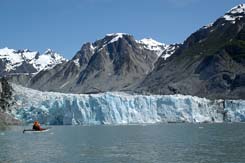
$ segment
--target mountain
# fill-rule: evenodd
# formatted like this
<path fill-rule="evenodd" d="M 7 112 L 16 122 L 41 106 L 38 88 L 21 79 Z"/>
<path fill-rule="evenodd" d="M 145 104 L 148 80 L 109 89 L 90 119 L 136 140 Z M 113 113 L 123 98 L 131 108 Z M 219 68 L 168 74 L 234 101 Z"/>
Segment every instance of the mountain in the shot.
<path fill-rule="evenodd" d="M 42 70 L 50 69 L 54 67 L 56 65 L 67 61 L 62 56 L 55 52 L 49 49 L 42 54 L 40 56 L 40 53 L 35 51 L 31 51 L 27 49 L 25 50 L 17 50 L 6 48 L 2 48 L 4 49 L 0 49 L 0 76 L 10 75 L 28 73 L 26 74 L 31 74 L 39 72 Z"/>
<path fill-rule="evenodd" d="M 180 46 L 178 45 L 168 45 L 162 44 L 152 39 L 135 40 L 133 36 L 125 33 L 114 33 L 112 34 L 108 34 L 103 38 L 92 43 L 85 43 L 82 47 L 70 61 L 58 65 L 50 69 L 38 73 L 27 82 L 20 82 L 25 85 L 25 86 L 40 90 L 75 93 L 85 93 L 109 91 L 132 91 L 134 87 L 152 71 L 155 63 L 159 57 L 166 58 L 172 54 L 174 50 Z M 19 77 L 17 81 L 20 81 Z"/>
<path fill-rule="evenodd" d="M 154 70 L 145 78 L 143 82 L 139 84 L 137 88 L 139 92 L 158 94 L 174 94 L 178 93 L 182 94 L 195 95 L 200 97 L 217 98 L 245 99 L 245 18 L 245 4 L 241 4 L 233 8 L 224 15 L 216 20 L 215 22 L 203 27 L 197 31 L 190 35 L 174 54 L 166 60 L 160 58 L 156 64 Z"/>
<path fill-rule="evenodd" d="M 245 4 L 236 6 L 212 23 L 201 28 L 192 34 L 185 40 L 183 44 L 167 45 L 158 42 L 150 38 L 139 40 L 135 40 L 133 36 L 125 33 L 115 33 L 106 35 L 105 37 L 92 43 L 85 43 L 72 59 L 57 65 L 51 68 L 40 71 L 33 76 L 19 75 L 12 77 L 12 81 L 23 85 L 32 88 L 45 91 L 52 91 L 70 93 L 95 93 L 109 91 L 125 91 L 152 94 L 183 94 L 192 95 L 214 99 L 220 98 L 239 99 L 245 99 L 245 31 L 244 26 Z"/>

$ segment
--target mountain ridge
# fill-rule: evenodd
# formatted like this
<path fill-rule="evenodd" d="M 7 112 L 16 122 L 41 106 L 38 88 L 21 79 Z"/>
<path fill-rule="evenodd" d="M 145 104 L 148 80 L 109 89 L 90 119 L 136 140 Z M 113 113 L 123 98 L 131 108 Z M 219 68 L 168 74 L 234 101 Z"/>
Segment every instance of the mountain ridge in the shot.
<path fill-rule="evenodd" d="M 166 45 L 158 42 L 152 39 L 150 43 L 139 41 L 135 39 L 132 35 L 124 33 L 113 33 L 105 35 L 105 37 L 92 43 L 89 42 L 82 45 L 81 49 L 77 52 L 71 60 L 60 64 L 50 69 L 42 71 L 30 77 L 30 78 L 22 75 L 13 77 L 11 80 L 15 82 L 31 88 L 49 91 L 80 93 L 97 92 L 111 90 L 128 90 L 141 80 L 154 68 L 154 64 L 160 56 L 159 52 L 162 52 L 165 58 L 171 55 L 173 51 L 179 47 L 179 44 L 171 45 Z"/>
<path fill-rule="evenodd" d="M 40 71 L 53 68 L 54 66 L 63 62 L 66 62 L 67 60 L 59 54 L 55 52 L 50 49 L 48 49 L 42 54 L 41 54 L 37 51 L 30 51 L 29 49 L 21 50 L 16 50 L 5 47 L 5 48 L 0 49 L 0 67 L 2 67 L 1 71 L 0 72 L 0 76 L 9 75 L 17 73 L 23 73 L 32 74 L 40 72 Z"/>
<path fill-rule="evenodd" d="M 155 68 L 138 87 L 138 91 L 156 94 L 174 94 L 176 93 L 193 95 L 201 97 L 216 98 L 225 98 L 244 99 L 245 83 L 244 77 L 245 67 L 245 41 L 244 32 L 245 18 L 244 5 L 238 5 L 230 10 L 223 16 L 217 19 L 215 22 L 201 28 L 189 36 L 175 53 L 167 60 L 159 59 Z M 226 16 L 229 15 L 229 20 Z"/>

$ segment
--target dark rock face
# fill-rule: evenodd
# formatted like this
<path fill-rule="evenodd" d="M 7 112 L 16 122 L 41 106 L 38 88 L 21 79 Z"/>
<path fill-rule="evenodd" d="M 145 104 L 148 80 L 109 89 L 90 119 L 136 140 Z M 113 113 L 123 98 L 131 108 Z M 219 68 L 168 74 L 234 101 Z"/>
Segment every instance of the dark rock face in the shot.
<path fill-rule="evenodd" d="M 10 105 L 11 101 L 10 103 L 12 96 L 12 89 L 11 87 L 5 78 L 0 78 L 0 110 L 1 112 L 5 112 L 9 109 Z"/>
<path fill-rule="evenodd" d="M 137 90 L 140 92 L 145 92 L 157 94 L 173 94 L 177 93 L 193 95 L 202 97 L 215 98 L 245 99 L 245 83 L 244 79 L 245 69 L 245 27 L 244 29 L 245 21 L 244 12 L 232 14 L 232 12 L 225 15 L 233 16 L 234 20 L 228 20 L 224 17 L 220 18 L 210 26 L 201 28 L 201 29 L 191 35 L 177 51 L 167 60 L 159 60 L 153 72 L 147 76 L 143 82 L 139 85 Z"/>
<path fill-rule="evenodd" d="M 23 62 L 20 66 L 15 69 L 17 70 L 11 70 L 10 72 L 6 72 L 3 74 L 2 75 L 4 76 L 10 74 L 15 74 L 18 73 L 16 74 L 23 73 L 34 73 L 38 71 L 33 67 L 34 66 L 26 62 Z"/>
<path fill-rule="evenodd" d="M 6 125 L 16 125 L 20 124 L 20 121 L 17 120 L 9 114 L 6 112 L 9 112 L 13 103 L 12 98 L 12 88 L 9 84 L 5 78 L 0 78 L 0 129 L 6 127 Z"/>

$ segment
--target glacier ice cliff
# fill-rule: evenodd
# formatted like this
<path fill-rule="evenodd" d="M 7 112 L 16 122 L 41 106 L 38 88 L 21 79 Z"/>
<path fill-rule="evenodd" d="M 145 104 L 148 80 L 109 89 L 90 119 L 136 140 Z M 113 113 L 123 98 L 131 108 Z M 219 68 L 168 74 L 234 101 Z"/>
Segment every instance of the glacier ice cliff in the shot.
<path fill-rule="evenodd" d="M 14 84 L 12 85 L 14 92 L 13 97 L 16 102 L 14 106 L 13 113 L 15 117 L 27 123 L 31 123 L 35 120 L 39 120 L 42 124 L 61 125 L 71 125 L 81 124 L 85 125 L 98 124 L 133 124 L 148 123 L 171 122 L 220 122 L 227 121 L 238 122 L 245 121 L 245 101 L 241 100 L 229 100 L 225 101 L 219 100 L 210 100 L 203 98 L 180 95 L 134 95 L 118 92 L 111 92 L 87 95 L 83 94 L 68 94 L 52 92 L 43 92 L 26 88 Z"/>

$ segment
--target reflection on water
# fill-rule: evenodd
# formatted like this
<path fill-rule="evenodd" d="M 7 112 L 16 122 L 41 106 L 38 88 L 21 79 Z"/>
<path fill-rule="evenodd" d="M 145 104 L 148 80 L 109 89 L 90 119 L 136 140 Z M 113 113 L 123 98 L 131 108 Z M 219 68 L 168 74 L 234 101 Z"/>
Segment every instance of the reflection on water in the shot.
<path fill-rule="evenodd" d="M 0 162 L 22 162 L 41 163 L 45 162 L 60 163 L 71 163 L 82 162 L 86 163 L 99 162 L 103 162 L 107 163 L 114 162 L 118 163 L 122 162 L 157 163 L 217 163 L 223 162 L 230 163 L 245 163 L 245 124 L 238 124 L 166 124 L 139 126 L 62 126 L 53 126 L 49 132 L 41 133 L 28 133 L 22 134 L 23 127 L 14 127 L 8 130 L 0 131 Z"/>

